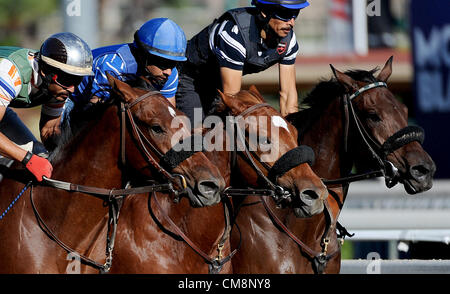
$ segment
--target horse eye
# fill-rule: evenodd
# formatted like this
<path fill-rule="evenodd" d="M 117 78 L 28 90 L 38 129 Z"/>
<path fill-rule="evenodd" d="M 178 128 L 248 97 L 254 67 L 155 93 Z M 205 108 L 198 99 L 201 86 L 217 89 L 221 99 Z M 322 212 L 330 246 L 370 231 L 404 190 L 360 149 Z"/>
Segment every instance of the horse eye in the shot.
<path fill-rule="evenodd" d="M 150 125 L 150 130 L 155 133 L 157 134 L 161 134 L 165 132 L 164 131 L 162 127 L 158 125 L 152 125 L 151 127 Z"/>
<path fill-rule="evenodd" d="M 380 122 L 381 120 L 377 113 L 375 112 L 369 112 L 366 114 L 366 118 L 374 122 Z"/>

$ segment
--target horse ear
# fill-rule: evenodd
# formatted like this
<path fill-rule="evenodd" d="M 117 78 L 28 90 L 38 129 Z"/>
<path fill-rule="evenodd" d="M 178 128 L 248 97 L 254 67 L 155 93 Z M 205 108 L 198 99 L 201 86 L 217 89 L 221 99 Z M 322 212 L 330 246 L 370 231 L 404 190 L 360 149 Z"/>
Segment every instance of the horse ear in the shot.
<path fill-rule="evenodd" d="M 261 95 L 256 86 L 255 85 L 251 85 L 249 89 L 249 91 L 257 95 L 261 96 Z"/>
<path fill-rule="evenodd" d="M 351 92 L 352 91 L 354 92 L 358 90 L 360 88 L 359 87 L 356 81 L 346 74 L 343 73 L 334 68 L 333 65 L 330 64 L 330 66 L 337 81 L 341 83 L 347 90 Z"/>
<path fill-rule="evenodd" d="M 219 90 L 218 91 L 218 95 L 216 95 L 216 97 L 212 105 L 214 111 L 212 112 L 217 113 L 222 113 L 226 111 L 227 107 L 224 101 L 225 98 L 226 100 L 225 94 Z"/>
<path fill-rule="evenodd" d="M 131 86 L 123 82 L 116 78 L 112 75 L 108 73 L 106 73 L 108 81 L 110 85 L 114 92 L 124 99 L 125 102 L 130 103 L 136 98 L 136 94 L 133 90 Z"/>
<path fill-rule="evenodd" d="M 383 82 L 387 82 L 392 73 L 392 70 L 393 56 L 391 56 L 386 63 L 384 67 L 381 71 L 377 78 L 378 80 Z"/>
<path fill-rule="evenodd" d="M 265 103 L 266 102 L 262 95 L 261 94 L 258 90 L 255 85 L 251 85 L 249 89 L 249 93 L 250 92 L 259 99 L 261 103 Z"/>
<path fill-rule="evenodd" d="M 228 95 L 218 90 L 220 96 L 223 104 L 224 109 L 223 110 L 229 109 L 230 110 L 242 109 L 242 102 L 234 96 L 232 95 Z"/>

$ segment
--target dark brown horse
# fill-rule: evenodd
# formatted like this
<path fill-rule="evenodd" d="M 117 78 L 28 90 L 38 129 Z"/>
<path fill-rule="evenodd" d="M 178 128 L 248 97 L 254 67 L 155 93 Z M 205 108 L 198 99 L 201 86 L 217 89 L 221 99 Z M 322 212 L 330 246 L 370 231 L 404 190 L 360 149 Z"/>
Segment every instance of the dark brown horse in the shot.
<path fill-rule="evenodd" d="M 92 112 L 92 119 L 83 119 L 89 122 L 69 141 L 54 152 L 51 159 L 54 167 L 53 178 L 90 188 L 110 189 L 110 196 L 97 197 L 77 192 L 69 192 L 45 186 L 33 187 L 32 198 L 28 189 L 0 221 L 0 273 L 64 273 L 74 271 L 77 267 L 76 259 L 79 253 L 86 258 L 78 271 L 84 273 L 96 273 L 101 269 L 105 258 L 105 249 L 111 242 L 106 240 L 109 226 L 110 216 L 111 205 L 108 201 L 117 189 L 122 189 L 123 183 L 131 181 L 132 187 L 155 185 L 145 182 L 150 179 L 162 179 L 188 191 L 188 197 L 174 205 L 174 193 L 153 195 L 151 204 L 148 195 L 127 195 L 122 202 L 114 252 L 107 258 L 113 258 L 111 272 L 134 273 L 196 273 L 208 271 L 206 263 L 181 241 L 168 236 L 166 231 L 172 229 L 160 215 L 163 210 L 179 226 L 197 242 L 199 247 L 213 257 L 217 256 L 217 243 L 224 231 L 224 212 L 221 205 L 205 208 L 218 203 L 225 184 L 218 170 L 201 152 L 179 153 L 172 151 L 171 137 L 177 132 L 185 132 L 184 139 L 190 136 L 190 130 L 171 126 L 172 119 L 181 113 L 175 110 L 163 96 L 147 90 L 134 88 L 109 76 L 111 87 L 125 104 L 121 107 L 116 103 Z M 14 169 L 4 173 L 6 177 L 0 186 L 0 209 L 6 209 L 23 187 L 23 171 Z M 130 115 L 126 128 L 120 128 L 126 121 L 120 119 L 121 110 Z M 151 211 L 159 221 L 160 227 L 150 216 Z M 155 208 L 155 196 L 163 208 Z M 225 245 L 223 255 L 229 253 L 229 245 Z M 229 263 L 222 271 L 231 272 Z M 70 123 L 76 125 L 75 113 Z M 162 164 L 161 156 L 165 157 L 167 165 Z M 195 208 L 191 206 L 204 206 L 204 208 Z"/>
<path fill-rule="evenodd" d="M 423 192 L 431 188 L 435 164 L 419 143 L 424 138 L 420 128 L 408 127 L 408 109 L 394 97 L 385 84 L 392 72 L 392 58 L 390 58 L 376 79 L 373 75 L 375 71 L 350 71 L 344 74 L 332 68 L 336 79 L 320 82 L 304 101 L 308 108 L 286 118 L 295 125 L 299 132 L 299 142 L 312 147 L 317 155 L 313 169 L 320 177 L 330 180 L 349 176 L 354 163 L 359 171 L 376 170 L 379 175 L 385 175 L 387 186 L 391 186 L 398 182 L 402 182 L 407 192 L 411 194 Z M 336 222 L 345 200 L 349 182 L 357 177 L 344 179 L 344 184 L 328 184 L 331 197 L 326 198 L 328 215 L 324 213 L 305 219 L 296 218 L 290 211 L 276 210 L 271 211 L 280 222 L 275 222 L 262 203 L 251 199 L 245 202 L 249 206 L 243 206 L 237 217 L 237 222 L 244 237 L 240 251 L 233 260 L 234 273 L 338 273 L 340 269 L 340 242 L 336 233 Z M 330 233 L 325 240 L 324 236 L 326 231 Z M 339 232 L 345 235 L 345 230 Z"/>

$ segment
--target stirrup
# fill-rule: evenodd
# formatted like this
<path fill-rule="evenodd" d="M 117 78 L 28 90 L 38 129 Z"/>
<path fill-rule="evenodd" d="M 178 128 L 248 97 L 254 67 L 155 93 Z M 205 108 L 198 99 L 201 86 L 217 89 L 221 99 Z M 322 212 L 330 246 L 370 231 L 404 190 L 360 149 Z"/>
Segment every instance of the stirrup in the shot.
<path fill-rule="evenodd" d="M 14 161 L 13 159 L 8 158 L 1 155 L 0 156 L 0 165 L 3 166 L 4 166 L 9 169 L 12 165 Z"/>
<path fill-rule="evenodd" d="M 10 168 L 14 162 L 14 160 L 0 155 L 0 168 L 4 169 L 6 170 Z M 4 176 L 3 175 L 0 170 L 0 184 L 2 181 Z"/>

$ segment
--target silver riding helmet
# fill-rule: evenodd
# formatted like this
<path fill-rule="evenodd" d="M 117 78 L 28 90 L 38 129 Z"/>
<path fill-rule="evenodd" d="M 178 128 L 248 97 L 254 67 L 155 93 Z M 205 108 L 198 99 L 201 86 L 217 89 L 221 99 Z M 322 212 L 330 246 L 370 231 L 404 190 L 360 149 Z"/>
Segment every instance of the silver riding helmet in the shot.
<path fill-rule="evenodd" d="M 54 34 L 47 39 L 46 39 L 40 48 L 39 57 L 42 61 L 49 65 L 72 75 L 83 76 L 94 75 L 92 70 L 93 60 L 92 52 L 88 44 L 79 37 L 72 33 L 68 32 Z"/>

